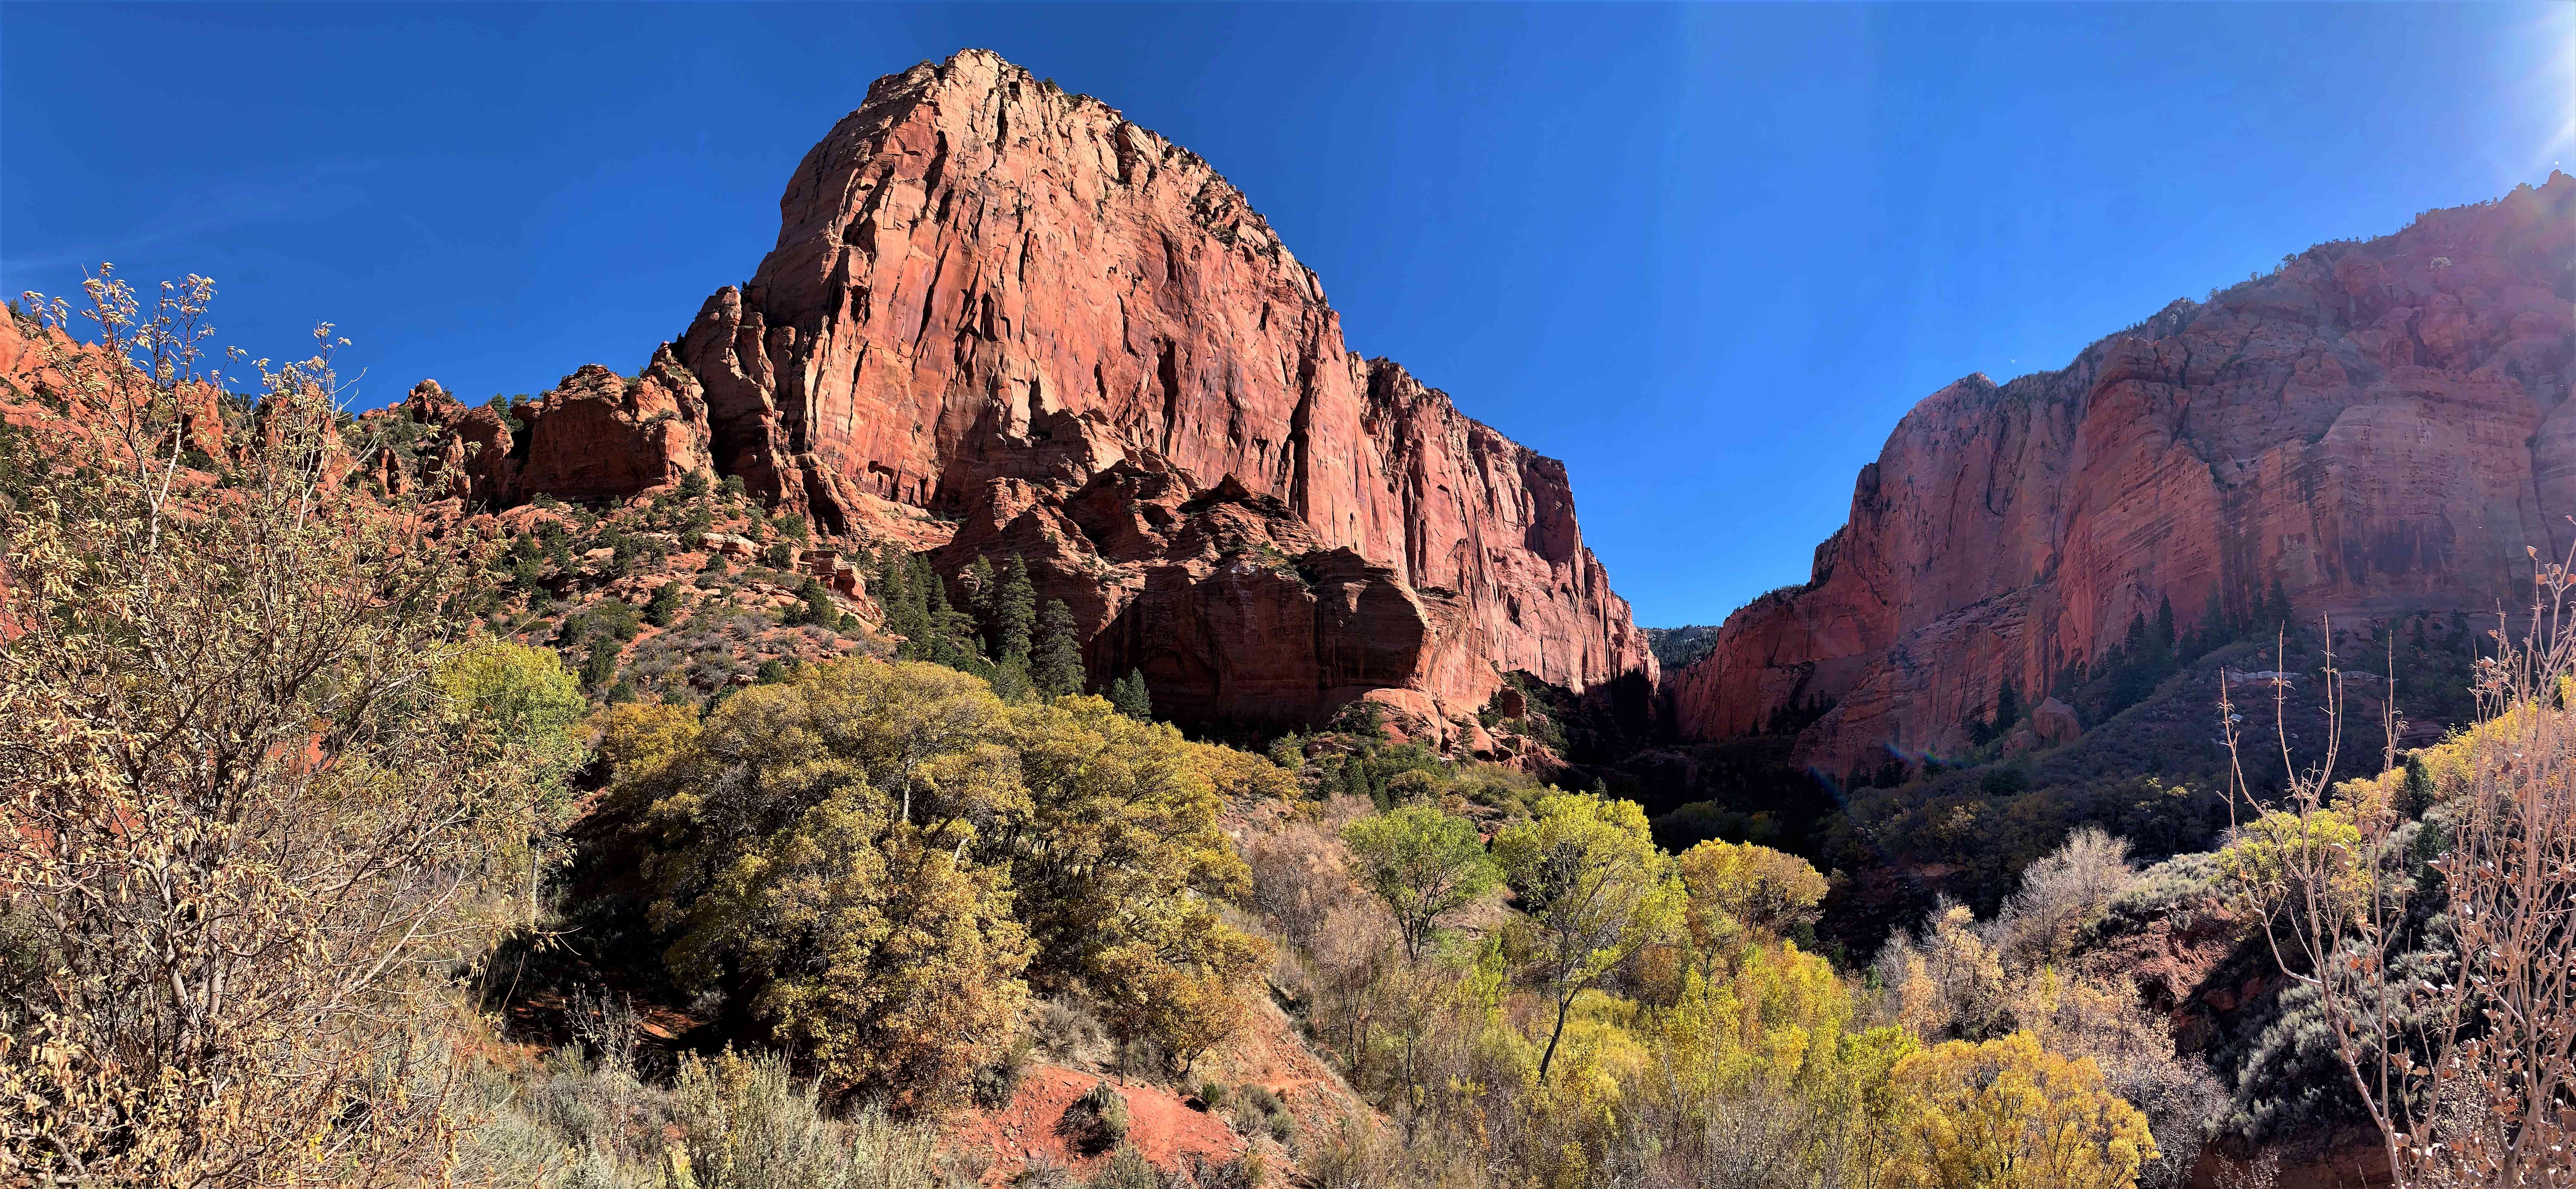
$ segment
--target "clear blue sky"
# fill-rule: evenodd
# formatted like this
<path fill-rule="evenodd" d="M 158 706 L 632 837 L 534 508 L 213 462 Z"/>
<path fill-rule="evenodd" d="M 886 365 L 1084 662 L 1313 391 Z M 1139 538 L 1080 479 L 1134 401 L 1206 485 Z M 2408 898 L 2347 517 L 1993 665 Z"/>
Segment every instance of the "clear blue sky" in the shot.
<path fill-rule="evenodd" d="M 267 355 L 297 354 L 314 319 L 340 323 L 372 405 L 431 375 L 469 398 L 542 389 L 586 361 L 632 370 L 718 286 L 746 279 L 776 234 L 776 199 L 798 158 L 882 75 L 965 46 L 987 46 L 1192 148 L 1235 181 L 1324 280 L 1356 351 L 1397 358 L 1479 418 L 1570 465 L 1586 534 L 1645 624 L 1714 621 L 1759 591 L 1805 578 L 1813 546 L 1845 518 L 1853 476 L 1911 403 L 1962 374 L 2010 375 L 2060 366 L 2085 342 L 2324 239 L 2389 233 L 2423 209 L 2491 198 L 2575 159 L 2576 29 L 2569 6 L 1250 7 L 352 6 L 102 8 L 0 4 L 0 292 L 76 290 L 80 265 L 108 259 L 136 280 L 199 272 L 218 279 L 221 338 Z"/>

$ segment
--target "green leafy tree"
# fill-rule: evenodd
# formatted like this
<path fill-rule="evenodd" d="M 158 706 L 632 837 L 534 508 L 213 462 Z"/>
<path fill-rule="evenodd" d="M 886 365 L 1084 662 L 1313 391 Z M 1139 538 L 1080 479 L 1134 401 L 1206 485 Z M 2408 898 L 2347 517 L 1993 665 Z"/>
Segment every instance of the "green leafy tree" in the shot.
<path fill-rule="evenodd" d="M 1027 804 L 983 738 L 1002 727 L 1001 704 L 970 677 L 929 666 L 845 662 L 804 668 L 783 683 L 750 688 L 725 701 L 649 781 L 619 770 L 620 785 L 656 797 L 643 813 L 649 828 L 672 842 L 647 864 L 662 890 L 650 918 L 674 937 L 665 959 L 683 986 L 736 989 L 743 1010 L 815 1057 L 832 1076 L 865 1085 L 900 1108 L 927 1108 L 949 1102 L 972 1070 L 1003 1052 L 1025 995 L 1026 935 L 1013 916 L 1007 869 L 970 861 L 977 824 Z"/>
<path fill-rule="evenodd" d="M 1044 697 L 1056 697 L 1082 693 L 1087 682 L 1075 629 L 1075 620 L 1068 607 L 1059 600 L 1049 600 L 1039 621 L 1041 643 L 1032 664 L 1031 681 L 1037 692 Z"/>
<path fill-rule="evenodd" d="M 1505 831 L 1496 839 L 1494 853 L 1526 916 L 1531 938 L 1525 973 L 1554 1003 L 1554 1023 L 1537 1071 L 1543 1081 L 1554 1059 L 1575 999 L 1643 948 L 1672 939 L 1680 923 L 1686 897 L 1670 856 L 1655 846 L 1641 808 L 1634 802 L 1586 794 L 1555 794 L 1540 801 L 1535 819 Z"/>
<path fill-rule="evenodd" d="M 1418 961 L 1425 947 L 1436 938 L 1444 920 L 1481 899 L 1501 878 L 1472 822 L 1417 804 L 1351 822 L 1342 832 L 1358 881 L 1385 903 L 1395 917 L 1407 957 Z"/>

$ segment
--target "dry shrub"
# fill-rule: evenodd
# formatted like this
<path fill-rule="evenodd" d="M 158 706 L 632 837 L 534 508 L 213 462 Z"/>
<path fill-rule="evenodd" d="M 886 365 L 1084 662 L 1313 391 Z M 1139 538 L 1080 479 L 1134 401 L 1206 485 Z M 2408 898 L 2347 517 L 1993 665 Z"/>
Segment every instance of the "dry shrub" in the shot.
<path fill-rule="evenodd" d="M 2266 936 L 2280 970 L 2317 997 L 2336 1053 L 2381 1135 L 2390 1172 L 2401 1185 L 2576 1186 L 2576 984 L 2567 955 L 2576 950 L 2576 731 L 2568 695 L 2576 683 L 2576 577 L 2566 565 L 2537 563 L 2533 603 L 2519 639 L 2498 627 L 2494 656 L 2478 661 L 2476 724 L 2431 752 L 2434 763 L 2397 764 L 2395 707 L 2385 710 L 2382 778 L 2331 784 L 2341 740 L 2343 677 L 2329 652 L 2320 686 L 2333 724 L 2320 761 L 2304 770 L 2292 766 L 2287 736 L 2277 741 L 2292 778 L 2284 806 L 2245 825 L 2231 867 L 2248 901 L 2269 912 Z M 2420 822 L 2404 810 L 2430 793 Z M 2239 759 L 2238 805 L 2250 805 Z M 2245 749 L 2231 727 L 2227 741 L 2234 756 Z"/>
<path fill-rule="evenodd" d="M 463 1185 L 546 1189 L 936 1189 L 972 1184 L 973 1177 L 937 1154 L 935 1126 L 894 1121 L 872 1107 L 838 1120 L 826 1112 L 811 1083 L 794 1077 L 782 1057 L 683 1056 L 672 1085 L 652 1085 L 638 1079 L 631 1065 L 605 1054 L 593 1062 L 569 1046 L 550 1055 L 535 1072 L 505 1077 L 488 1071 L 476 1086 L 482 1109 L 460 1144 L 454 1173 Z"/>
<path fill-rule="evenodd" d="M 2022 873 L 2020 888 L 2007 900 L 1996 922 L 1996 944 L 2006 959 L 2028 969 L 2060 961 L 2074 952 L 2080 929 L 2105 911 L 2113 899 L 2135 882 L 2136 874 L 2127 861 L 2129 843 L 2088 825 L 2072 832 L 2058 849 L 2030 864 Z"/>
<path fill-rule="evenodd" d="M 1354 894 L 1350 881 L 1338 866 L 1340 845 L 1337 839 L 1306 823 L 1290 823 L 1253 841 L 1244 856 L 1250 870 L 1251 892 L 1248 904 L 1281 939 L 1300 949 L 1311 948 L 1323 932 L 1333 910 Z"/>
<path fill-rule="evenodd" d="M 1122 1094 L 1108 1082 L 1101 1081 L 1066 1107 L 1056 1125 L 1056 1132 L 1080 1154 L 1091 1155 L 1122 1144 L 1126 1139 L 1130 1120 L 1128 1107 Z"/>
<path fill-rule="evenodd" d="M 62 423 L 0 469 L 11 475 L 0 618 L 20 632 L 0 653 L 0 889 L 44 965 L 0 1010 L 0 1176 L 201 1185 L 375 1184 L 437 1166 L 450 1138 L 448 1053 L 417 1004 L 438 994 L 439 973 L 483 948 L 507 907 L 487 892 L 529 840 L 532 783 L 522 751 L 447 704 L 432 677 L 462 632 L 460 555 L 431 538 L 391 418 L 343 425 L 325 325 L 314 358 L 262 373 L 258 398 L 234 397 L 199 363 L 210 281 L 165 286 L 148 310 L 121 283 L 101 277 L 87 286 L 101 341 L 85 349 L 47 338 Z M 57 329 L 69 310 L 37 303 Z"/>

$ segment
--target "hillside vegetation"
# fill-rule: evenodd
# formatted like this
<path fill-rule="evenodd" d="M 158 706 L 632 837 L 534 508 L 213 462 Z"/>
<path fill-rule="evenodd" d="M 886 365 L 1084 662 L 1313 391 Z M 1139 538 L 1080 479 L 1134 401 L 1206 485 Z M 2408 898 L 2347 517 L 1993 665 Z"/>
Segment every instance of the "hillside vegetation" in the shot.
<path fill-rule="evenodd" d="M 2323 1134 L 2375 1144 L 2410 1183 L 2562 1185 L 2570 1085 L 2564 919 L 2576 818 L 2558 690 L 2576 655 L 2562 640 L 2479 663 L 2473 730 L 2361 769 L 2258 763 L 2240 737 L 2276 729 L 2248 695 L 2209 755 L 2182 723 L 2192 684 L 2251 644 L 2171 652 L 2093 715 L 2178 724 L 2152 755 L 2099 742 L 1904 774 L 1829 824 L 1682 814 L 1524 768 L 1455 760 L 1397 736 L 1361 701 L 1323 730 L 1226 747 L 1158 723 L 1142 676 L 1091 675 L 1013 557 L 942 575 L 894 542 L 845 583 L 834 543 L 705 481 L 602 507 L 533 507 L 503 519 L 426 498 L 396 422 L 339 409 L 330 347 L 236 394 L 201 355 L 208 284 L 193 278 L 145 304 L 113 280 L 93 284 L 94 345 L 56 335 L 9 403 L 0 661 L 0 1176 L 30 1184 L 782 1187 L 791 1185 L 2100 1187 L 2255 1181 Z M 1885 911 L 1894 935 L 1872 955 L 1826 926 L 1866 853 L 1940 891 Z M 1607 746 L 1573 703 L 1526 701 L 1515 718 L 1573 750 Z"/>

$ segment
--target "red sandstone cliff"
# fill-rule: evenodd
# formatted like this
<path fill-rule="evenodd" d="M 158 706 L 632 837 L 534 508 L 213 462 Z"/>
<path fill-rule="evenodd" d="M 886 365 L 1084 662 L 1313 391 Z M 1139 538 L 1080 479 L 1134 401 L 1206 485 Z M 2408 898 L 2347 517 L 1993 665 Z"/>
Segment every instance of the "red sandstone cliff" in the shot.
<path fill-rule="evenodd" d="M 2416 611 L 2488 612 L 2528 600 L 2529 548 L 2563 558 L 2576 525 L 2576 402 L 2568 401 L 2576 330 L 2576 179 L 2557 174 L 2495 202 L 2428 213 L 2394 237 L 2321 245 L 2205 304 L 2179 300 L 2144 323 L 2091 345 L 2067 368 L 1998 385 L 1976 374 L 1916 405 L 1857 481 L 1849 522 L 1819 547 L 1808 586 L 1763 596 L 1726 620 L 1713 654 L 1667 678 L 1668 704 L 1685 735 L 1718 739 L 1752 732 L 1781 704 L 1835 702 L 1798 740 L 1798 760 L 1838 773 L 1901 752 L 1962 748 L 1962 720 L 1991 706 L 2001 680 L 2039 691 L 2065 666 L 2118 645 L 2131 619 L 2167 596 L 2186 625 L 2215 597 L 2238 609 L 2279 581 L 2302 617 L 2378 618 Z"/>
<path fill-rule="evenodd" d="M 544 492 L 576 499 L 631 495 L 705 465 L 833 533 L 940 545 L 939 568 L 952 573 L 979 552 L 1024 554 L 1043 598 L 1063 599 L 1080 617 L 1094 674 L 1144 669 L 1160 707 L 1180 717 L 1304 721 L 1365 694 L 1435 724 L 1473 712 L 1513 669 L 1574 689 L 1655 666 L 1641 634 L 1581 537 L 1564 468 L 1468 418 L 1394 364 L 1351 354 L 1318 280 L 1209 164 L 1088 97 L 1069 95 L 986 52 L 969 51 L 880 80 L 798 167 L 782 199 L 779 241 L 746 286 L 719 291 L 639 380 L 589 368 L 516 414 L 524 433 L 425 387 L 405 407 L 413 417 L 452 426 L 444 474 L 457 494 L 506 503 Z"/>

